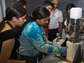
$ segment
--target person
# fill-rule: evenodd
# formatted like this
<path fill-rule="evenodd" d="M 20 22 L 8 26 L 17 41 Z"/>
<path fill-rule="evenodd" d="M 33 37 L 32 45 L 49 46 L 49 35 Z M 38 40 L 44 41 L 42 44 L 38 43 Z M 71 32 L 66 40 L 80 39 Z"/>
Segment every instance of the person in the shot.
<path fill-rule="evenodd" d="M 26 9 L 27 10 L 26 4 L 28 3 L 24 0 L 20 0 L 16 2 L 16 4 Z M 14 32 L 18 35 L 17 36 L 19 36 L 21 32 L 19 31 L 21 31 L 21 27 L 17 26 L 16 26 L 14 30 L 16 31 Z M 26 16 L 28 16 L 27 14 Z M 20 37 L 18 37 L 18 38 L 19 38 Z"/>
<path fill-rule="evenodd" d="M 16 4 L 21 6 L 26 9 L 27 8 L 26 5 L 26 1 L 24 0 L 20 0 L 16 2 Z"/>
<path fill-rule="evenodd" d="M 66 50 L 66 48 L 64 47 L 53 46 L 48 44 L 46 44 L 46 42 L 48 39 L 46 41 L 44 40 L 48 37 L 45 36 L 44 38 L 44 31 L 43 26 L 48 23 L 49 18 L 50 14 L 50 12 L 44 7 L 40 7 L 42 6 L 38 7 L 33 11 L 31 18 L 32 18 L 30 22 L 25 25 L 23 29 L 19 39 L 20 43 L 20 46 L 18 50 L 17 51 L 18 55 L 18 59 L 24 60 L 28 61 L 32 63 L 37 63 L 37 56 L 38 56 L 40 52 L 51 54 L 55 54 L 65 52 Z"/>
<path fill-rule="evenodd" d="M 70 22 L 71 24 L 70 19 L 70 9 L 74 7 L 77 7 L 72 3 L 71 3 L 67 5 L 66 8 L 67 17 L 64 23 L 65 27 L 65 31 L 66 37 L 65 42 L 64 40 L 63 44 L 60 45 L 62 46 L 66 46 L 66 42 L 68 39 L 67 35 L 69 34 Z"/>
<path fill-rule="evenodd" d="M 54 38 L 55 40 L 56 36 L 57 38 L 56 33 L 60 33 L 59 34 L 60 39 L 62 35 L 62 25 L 63 19 L 62 10 L 61 12 L 58 8 L 57 10 L 58 4 L 59 1 L 57 0 L 52 0 L 52 2 L 54 5 L 54 7 L 51 12 L 49 26 L 49 35 L 48 33 L 49 37 L 48 35 L 49 38 L 47 38 L 51 41 L 53 41 Z"/>
<path fill-rule="evenodd" d="M 70 9 L 74 7 L 77 7 L 72 3 L 71 3 L 67 5 L 66 9 L 67 17 L 64 23 L 65 27 L 65 32 L 68 33 L 69 33 L 70 23 Z"/>
<path fill-rule="evenodd" d="M 22 8 L 24 7 L 19 7 L 18 5 L 14 3 L 15 4 L 11 4 L 6 10 L 6 17 L 4 17 L 2 21 L 0 23 L 0 63 L 26 63 L 26 61 L 15 60 L 17 59 L 17 56 L 16 49 L 18 49 L 19 45 L 19 41 L 18 40 L 15 31 L 14 33 L 14 28 L 17 26 L 22 26 L 26 20 L 25 18 L 26 16 L 26 12 L 27 14 L 26 9 Z"/>
<path fill-rule="evenodd" d="M 43 7 L 46 7 L 49 12 L 51 13 L 51 11 L 54 7 L 54 4 L 50 1 L 46 1 L 43 3 Z M 46 37 L 48 38 L 48 34 L 49 26 L 49 21 L 44 27 Z"/>
<path fill-rule="evenodd" d="M 43 6 L 44 8 L 45 6 L 50 13 L 51 11 L 54 7 L 54 4 L 50 1 L 44 1 Z"/>

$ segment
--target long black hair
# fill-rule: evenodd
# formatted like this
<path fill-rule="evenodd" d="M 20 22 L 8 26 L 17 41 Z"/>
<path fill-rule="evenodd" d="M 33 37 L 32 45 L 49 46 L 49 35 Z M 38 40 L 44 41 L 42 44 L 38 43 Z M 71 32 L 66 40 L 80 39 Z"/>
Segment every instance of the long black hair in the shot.
<path fill-rule="evenodd" d="M 67 12 L 67 11 L 71 9 L 73 7 L 77 7 L 72 3 L 71 3 L 67 5 L 66 8 L 66 14 Z"/>
<path fill-rule="evenodd" d="M 26 17 L 26 21 L 27 20 L 22 27 L 25 27 L 28 22 L 36 21 L 36 19 L 42 19 L 50 16 L 50 12 L 44 7 L 40 6 L 38 7 L 33 11 L 32 15 Z"/>
<path fill-rule="evenodd" d="M 68 4 L 66 8 L 67 18 L 67 26 L 70 20 L 70 16 L 69 16 L 67 11 L 74 7 L 76 7 L 73 3 L 69 3 L 71 4 Z"/>
<path fill-rule="evenodd" d="M 16 17 L 17 19 L 25 15 L 26 15 L 27 12 L 26 9 L 25 9 L 22 7 L 14 3 L 10 5 L 6 10 L 6 17 L 4 17 L 2 21 L 0 23 L 0 31 L 4 28 L 5 24 L 5 21 L 8 20 L 8 21 L 12 20 L 13 17 Z"/>
<path fill-rule="evenodd" d="M 37 20 L 35 19 L 42 19 L 47 17 L 50 16 L 50 12 L 44 7 L 40 7 L 42 6 L 38 7 L 34 10 L 32 14 L 34 22 L 35 21 Z"/>
<path fill-rule="evenodd" d="M 34 21 L 36 21 L 36 19 L 42 19 L 50 16 L 50 12 L 44 7 L 40 6 L 38 7 L 33 11 L 32 15 L 26 17 L 26 21 L 27 20 L 22 27 L 18 27 L 17 32 L 16 32 L 18 36 L 21 35 L 23 29 L 26 25 L 28 23 Z"/>

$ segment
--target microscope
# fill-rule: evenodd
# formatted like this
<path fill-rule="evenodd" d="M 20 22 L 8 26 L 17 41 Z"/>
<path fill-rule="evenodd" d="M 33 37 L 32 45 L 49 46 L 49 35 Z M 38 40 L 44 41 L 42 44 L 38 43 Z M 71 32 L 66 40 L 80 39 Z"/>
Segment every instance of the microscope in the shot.
<path fill-rule="evenodd" d="M 82 9 L 79 7 L 73 7 L 75 8 L 71 8 L 70 11 L 70 27 L 69 34 L 67 36 L 68 39 L 66 43 L 67 49 L 66 55 L 66 59 L 70 61 L 72 63 L 79 63 L 81 60 L 81 58 L 84 62 L 84 33 L 80 33 L 81 31 L 81 27 L 84 28 L 84 18 L 82 18 Z M 58 41 L 57 42 L 58 38 L 57 38 L 53 40 L 53 45 L 56 46 L 61 46 L 61 45 L 64 41 L 62 39 Z M 77 60 L 77 58 L 78 58 L 78 59 Z"/>
<path fill-rule="evenodd" d="M 79 59 L 78 60 L 81 60 L 81 54 L 84 54 L 84 53 L 81 53 L 83 50 L 84 49 L 84 40 L 81 40 L 82 37 L 83 37 L 83 35 L 82 36 L 80 32 L 81 31 L 81 28 L 82 26 L 81 26 L 81 20 L 83 20 L 81 19 L 82 18 L 82 9 L 77 7 L 76 8 L 73 8 L 70 10 L 70 22 L 72 23 L 70 24 L 69 37 L 68 37 L 68 40 L 66 44 L 67 45 L 67 54 L 66 57 L 68 60 L 70 60 L 71 62 L 73 62 L 75 58 L 75 59 L 78 58 L 78 57 L 76 57 L 79 54 Z M 79 45 L 80 45 L 80 48 L 79 48 Z M 78 53 L 78 54 L 75 53 Z M 83 57 L 82 58 L 84 59 Z M 81 49 L 79 50 L 79 49 Z M 79 53 L 79 52 L 81 52 Z"/>

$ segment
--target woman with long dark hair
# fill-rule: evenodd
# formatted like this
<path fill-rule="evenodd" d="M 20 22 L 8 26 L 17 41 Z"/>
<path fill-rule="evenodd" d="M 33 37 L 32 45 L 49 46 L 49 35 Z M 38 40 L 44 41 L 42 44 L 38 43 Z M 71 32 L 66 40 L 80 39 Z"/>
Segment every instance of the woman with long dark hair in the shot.
<path fill-rule="evenodd" d="M 45 7 L 40 7 L 36 8 L 33 12 L 31 16 L 32 19 L 30 19 L 31 21 L 25 25 L 23 29 L 19 39 L 20 43 L 20 46 L 18 52 L 17 50 L 18 54 L 18 59 L 24 60 L 28 61 L 32 63 L 37 63 L 37 56 L 38 56 L 40 52 L 51 54 L 55 54 L 65 52 L 65 49 L 67 49 L 63 47 L 53 46 L 45 43 L 48 41 L 48 40 L 46 36 L 45 37 L 45 33 L 43 27 L 43 26 L 48 23 L 49 19 L 50 13 Z"/>
<path fill-rule="evenodd" d="M 26 23 L 26 19 L 25 19 L 27 11 L 26 13 L 26 9 L 25 9 L 22 7 L 16 4 L 11 4 L 6 10 L 6 17 L 4 17 L 2 21 L 0 23 L 0 63 L 26 63 L 26 61 L 15 60 L 17 59 L 17 57 L 16 48 L 17 50 L 19 46 L 19 42 L 15 32 L 14 33 L 15 30 L 13 29 L 17 26 L 21 26 L 20 27 L 24 24 L 25 21 Z"/>
<path fill-rule="evenodd" d="M 69 32 L 70 24 L 70 9 L 74 7 L 77 7 L 72 3 L 71 3 L 67 5 L 66 9 L 67 17 L 64 23 L 65 27 L 65 32 L 68 33 Z"/>

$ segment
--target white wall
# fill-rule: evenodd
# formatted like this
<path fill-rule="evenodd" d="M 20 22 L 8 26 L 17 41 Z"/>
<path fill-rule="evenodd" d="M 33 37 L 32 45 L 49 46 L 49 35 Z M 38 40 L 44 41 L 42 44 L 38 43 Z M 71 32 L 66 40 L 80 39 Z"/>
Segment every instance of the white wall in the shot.
<path fill-rule="evenodd" d="M 0 0 L 0 22 L 4 16 L 5 18 L 5 11 L 6 7 L 5 4 L 5 0 Z"/>
<path fill-rule="evenodd" d="M 1 5 L 1 0 L 0 1 L 0 22 L 2 20 L 2 16 Z"/>

